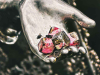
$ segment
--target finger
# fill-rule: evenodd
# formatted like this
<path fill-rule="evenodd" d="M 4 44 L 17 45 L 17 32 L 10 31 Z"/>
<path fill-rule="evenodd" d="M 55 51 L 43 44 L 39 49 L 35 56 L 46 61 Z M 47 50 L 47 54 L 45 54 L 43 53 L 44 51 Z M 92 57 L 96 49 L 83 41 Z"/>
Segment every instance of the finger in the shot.
<path fill-rule="evenodd" d="M 76 48 L 78 47 L 72 46 L 68 47 L 70 48 L 72 52 L 77 53 L 80 51 Z"/>
<path fill-rule="evenodd" d="M 61 54 L 68 54 L 69 50 L 68 52 L 68 49 L 65 49 L 61 51 Z"/>
<path fill-rule="evenodd" d="M 43 0 L 44 3 L 44 7 L 48 9 L 50 9 L 50 11 L 53 10 L 51 11 L 55 11 L 62 15 L 62 14 L 65 15 L 69 15 L 67 16 L 71 15 L 70 18 L 74 18 L 75 21 L 80 25 L 84 27 L 89 28 L 94 27 L 96 25 L 95 21 L 91 19 L 85 15 L 80 11 L 66 3 L 60 0 L 47 0 L 49 1 Z M 68 16 L 68 18 L 69 18 L 69 17 Z M 42 1 L 42 0 L 41 0 L 41 1 Z"/>
<path fill-rule="evenodd" d="M 86 49 L 85 51 L 84 47 L 79 47 L 78 50 L 80 50 L 84 55 L 86 53 Z"/>

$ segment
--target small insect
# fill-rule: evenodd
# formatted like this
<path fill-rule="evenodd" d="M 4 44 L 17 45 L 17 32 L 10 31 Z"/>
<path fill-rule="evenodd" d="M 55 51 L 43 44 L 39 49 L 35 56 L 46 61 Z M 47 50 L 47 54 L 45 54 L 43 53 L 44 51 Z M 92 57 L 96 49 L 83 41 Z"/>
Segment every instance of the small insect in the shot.
<path fill-rule="evenodd" d="M 40 39 L 42 36 L 40 33 L 37 37 L 37 39 Z"/>
<path fill-rule="evenodd" d="M 52 38 L 52 36 L 50 35 L 46 35 L 47 38 Z"/>

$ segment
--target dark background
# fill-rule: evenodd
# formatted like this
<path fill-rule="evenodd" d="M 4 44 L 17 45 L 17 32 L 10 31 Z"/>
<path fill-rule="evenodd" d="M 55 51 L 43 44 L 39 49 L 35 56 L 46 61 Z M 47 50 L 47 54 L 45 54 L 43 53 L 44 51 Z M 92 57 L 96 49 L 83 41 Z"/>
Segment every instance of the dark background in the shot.
<path fill-rule="evenodd" d="M 100 18 L 99 20 L 100 16 L 100 0 L 76 0 L 77 8 L 80 10 L 86 15 L 92 19 L 95 20 L 96 24 L 96 27 L 92 29 L 89 29 L 90 35 L 89 39 L 88 37 L 89 41 L 89 45 L 96 51 L 99 56 L 100 56 Z"/>

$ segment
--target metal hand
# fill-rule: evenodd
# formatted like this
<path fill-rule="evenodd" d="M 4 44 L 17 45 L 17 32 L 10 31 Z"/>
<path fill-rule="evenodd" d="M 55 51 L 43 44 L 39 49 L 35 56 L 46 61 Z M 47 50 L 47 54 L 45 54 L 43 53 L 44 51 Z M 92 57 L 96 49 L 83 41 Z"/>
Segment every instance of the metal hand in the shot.
<path fill-rule="evenodd" d="M 75 8 L 66 3 L 62 2 L 64 1 L 58 0 L 24 0 L 18 5 L 16 5 L 19 11 L 23 30 L 24 33 L 28 43 L 33 53 L 37 55 L 38 57 L 46 62 L 51 62 L 49 61 L 53 62 L 56 58 L 53 57 L 49 58 L 48 59 L 47 55 L 42 54 L 44 53 L 39 52 L 38 45 L 38 44 L 40 40 L 41 39 L 37 39 L 38 36 L 41 35 L 43 36 L 39 38 L 41 38 L 45 37 L 48 33 L 50 28 L 55 26 L 56 27 L 61 28 L 67 35 L 68 33 L 68 32 L 65 27 L 65 23 L 64 25 L 63 21 L 65 18 L 68 19 L 73 19 L 71 20 L 75 21 L 81 26 L 88 28 L 94 27 L 95 26 L 95 22 L 91 19 Z M 76 47 L 72 46 L 70 47 L 75 54 L 75 52 L 77 53 L 80 49 L 84 54 L 85 52 L 85 51 L 81 46 L 78 50 Z M 67 54 L 68 52 L 68 50 L 66 49 L 64 50 L 62 50 L 62 54 Z"/>

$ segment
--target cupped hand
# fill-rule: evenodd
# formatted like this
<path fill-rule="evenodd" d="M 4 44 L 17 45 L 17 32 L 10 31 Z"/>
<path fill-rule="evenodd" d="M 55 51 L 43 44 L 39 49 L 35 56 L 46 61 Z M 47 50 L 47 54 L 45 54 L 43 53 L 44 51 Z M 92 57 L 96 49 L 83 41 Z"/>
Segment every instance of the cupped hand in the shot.
<path fill-rule="evenodd" d="M 18 9 L 19 9 L 20 16 L 22 27 L 24 33 L 28 43 L 33 53 L 39 57 L 41 59 L 46 62 L 53 62 L 57 59 L 56 58 L 52 56 L 50 57 L 47 56 L 49 55 L 46 55 L 39 51 L 38 45 L 41 39 L 45 37 L 47 34 L 48 36 L 49 31 L 51 27 L 56 27 L 62 29 L 67 35 L 68 33 L 68 31 L 67 31 L 64 23 L 63 22 L 64 19 L 63 18 L 65 15 L 65 18 L 74 20 L 75 21 L 81 26 L 88 28 L 94 27 L 95 25 L 95 21 L 91 19 L 85 15 L 80 11 L 66 3 L 60 0 L 23 0 L 20 5 Z M 83 47 L 79 47 L 79 48 L 72 46 L 68 46 L 73 50 L 71 51 L 77 53 L 80 49 L 84 54 L 85 52 L 85 51 Z M 64 49 L 60 52 L 63 54 L 68 54 L 68 47 L 67 49 Z M 40 39 L 36 38 L 39 36 L 40 36 Z"/>

